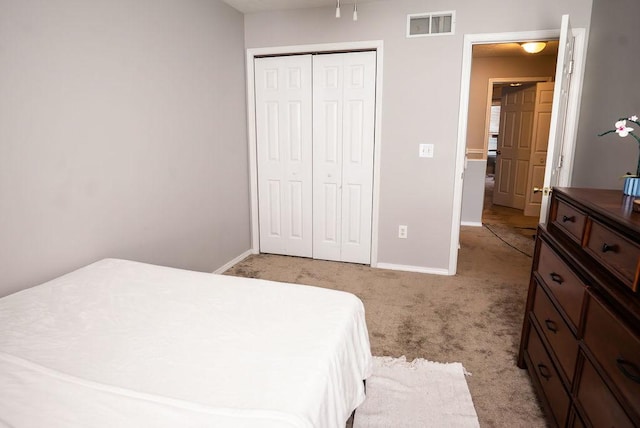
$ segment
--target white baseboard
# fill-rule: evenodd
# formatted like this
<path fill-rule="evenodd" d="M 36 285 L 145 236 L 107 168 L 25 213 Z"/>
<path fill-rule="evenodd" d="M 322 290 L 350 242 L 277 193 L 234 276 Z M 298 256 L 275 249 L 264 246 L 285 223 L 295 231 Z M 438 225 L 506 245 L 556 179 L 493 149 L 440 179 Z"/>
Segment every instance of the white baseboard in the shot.
<path fill-rule="evenodd" d="M 228 262 L 213 272 L 215 274 L 221 274 L 223 273 L 238 263 L 254 253 L 251 249 L 246 251 L 232 260 Z"/>
<path fill-rule="evenodd" d="M 481 222 L 462 221 L 460 222 L 461 226 L 468 226 L 477 227 L 481 227 L 483 226 L 482 222 Z"/>
<path fill-rule="evenodd" d="M 447 269 L 434 268 L 422 267 L 418 266 L 404 265 L 385 263 L 377 263 L 376 268 L 402 271 L 422 273 L 441 275 L 451 275 Z"/>
<path fill-rule="evenodd" d="M 378 263 L 373 267 L 383 269 L 412 272 L 442 275 L 450 275 L 447 269 L 434 268 L 406 265 L 393 264 L 389 263 Z M 252 254 L 257 254 L 251 249 L 249 249 L 213 272 L 215 274 L 219 274 L 223 273 Z"/>

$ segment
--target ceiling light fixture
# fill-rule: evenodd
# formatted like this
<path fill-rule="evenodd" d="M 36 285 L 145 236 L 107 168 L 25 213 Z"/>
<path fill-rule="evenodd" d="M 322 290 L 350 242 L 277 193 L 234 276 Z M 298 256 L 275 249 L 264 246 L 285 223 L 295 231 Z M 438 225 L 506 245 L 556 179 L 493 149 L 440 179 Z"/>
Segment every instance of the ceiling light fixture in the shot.
<path fill-rule="evenodd" d="M 336 10 L 335 14 L 336 18 L 340 18 L 341 17 L 340 4 L 340 0 L 337 0 Z"/>
<path fill-rule="evenodd" d="M 522 43 L 521 45 L 524 50 L 529 53 L 534 54 L 541 52 L 546 46 L 546 42 L 525 42 L 527 43 Z"/>
<path fill-rule="evenodd" d="M 358 20 L 357 9 L 357 0 L 356 1 L 354 4 L 353 17 L 353 21 L 357 21 Z"/>

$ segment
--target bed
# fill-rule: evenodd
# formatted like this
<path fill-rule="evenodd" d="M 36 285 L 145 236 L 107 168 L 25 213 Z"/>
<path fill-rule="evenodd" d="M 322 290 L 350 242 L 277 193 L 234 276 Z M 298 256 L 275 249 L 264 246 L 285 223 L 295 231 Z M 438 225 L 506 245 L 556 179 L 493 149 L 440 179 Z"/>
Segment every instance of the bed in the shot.
<path fill-rule="evenodd" d="M 370 376 L 372 360 L 362 302 L 352 294 L 314 287 L 188 271 L 116 259 L 105 259 L 43 284 L 0 299 L 0 424 L 15 427 L 117 427 L 223 427 L 235 428 L 344 427 L 346 419 L 364 399 L 363 380 Z"/>

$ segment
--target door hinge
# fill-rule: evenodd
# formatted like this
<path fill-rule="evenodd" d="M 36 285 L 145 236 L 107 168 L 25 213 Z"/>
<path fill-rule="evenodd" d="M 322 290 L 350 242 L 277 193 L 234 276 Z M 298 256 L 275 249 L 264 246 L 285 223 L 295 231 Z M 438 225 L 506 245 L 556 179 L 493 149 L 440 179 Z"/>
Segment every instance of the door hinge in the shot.
<path fill-rule="evenodd" d="M 574 66 L 574 62 L 575 61 L 571 60 L 568 65 L 568 74 L 572 74 L 573 72 Z"/>
<path fill-rule="evenodd" d="M 557 169 L 563 168 L 562 167 L 563 165 L 564 155 L 560 155 L 559 157 L 558 166 L 557 164 Z"/>

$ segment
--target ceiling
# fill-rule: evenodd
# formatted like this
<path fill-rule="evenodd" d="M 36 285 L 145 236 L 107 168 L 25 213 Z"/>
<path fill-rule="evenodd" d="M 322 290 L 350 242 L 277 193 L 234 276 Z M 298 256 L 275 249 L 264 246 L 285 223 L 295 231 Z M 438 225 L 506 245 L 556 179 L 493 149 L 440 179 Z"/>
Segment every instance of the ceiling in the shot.
<path fill-rule="evenodd" d="M 250 13 L 266 11 L 305 8 L 327 7 L 336 5 L 336 0 L 222 0 L 242 13 Z M 354 4 L 355 0 L 349 0 L 343 1 L 341 0 L 341 4 L 348 5 Z M 365 3 L 380 0 L 357 0 L 358 3 Z"/>

